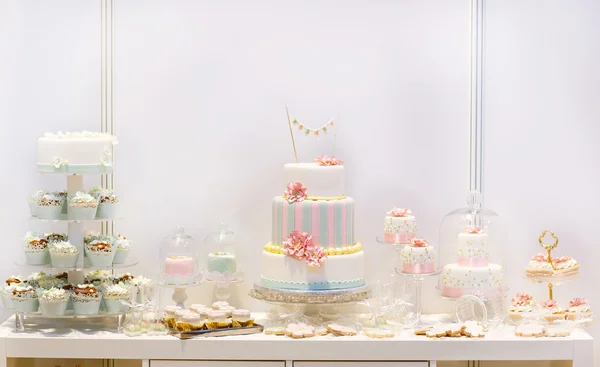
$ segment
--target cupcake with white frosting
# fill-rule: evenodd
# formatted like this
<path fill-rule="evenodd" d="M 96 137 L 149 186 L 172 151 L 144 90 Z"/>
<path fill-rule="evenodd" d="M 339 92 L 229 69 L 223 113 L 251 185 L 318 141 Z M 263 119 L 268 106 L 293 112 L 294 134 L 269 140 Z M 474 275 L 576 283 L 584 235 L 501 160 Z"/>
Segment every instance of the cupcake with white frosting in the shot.
<path fill-rule="evenodd" d="M 44 265 L 49 263 L 50 259 L 47 239 L 29 231 L 25 236 L 23 245 L 26 259 L 26 263 L 30 265 Z"/>
<path fill-rule="evenodd" d="M 69 201 L 70 219 L 77 220 L 91 220 L 95 219 L 98 206 L 98 202 L 95 198 L 88 194 L 80 191 L 81 192 L 77 192 L 75 196 L 70 198 Z"/>
<path fill-rule="evenodd" d="M 125 263 L 125 261 L 129 253 L 129 250 L 131 245 L 131 241 L 127 239 L 123 236 L 118 234 L 112 237 L 112 243 L 115 249 L 115 256 L 113 262 L 115 264 L 121 264 Z"/>
<path fill-rule="evenodd" d="M 61 242 L 57 242 L 50 244 L 49 249 L 50 257 L 52 266 L 56 268 L 76 268 L 79 255 L 79 250 L 68 241 L 63 241 Z"/>
<path fill-rule="evenodd" d="M 32 194 L 28 197 L 28 201 L 30 212 L 32 217 L 37 217 L 37 203 L 40 198 L 45 194 L 48 192 L 44 190 L 39 190 Z"/>
<path fill-rule="evenodd" d="M 246 327 L 253 326 L 254 321 L 251 317 L 251 315 L 250 311 L 243 309 L 237 309 L 232 312 L 232 326 L 235 327 Z"/>
<path fill-rule="evenodd" d="M 84 231 L 84 245 L 86 245 L 90 243 L 95 240 L 103 240 L 107 237 L 103 235 L 96 231 L 89 230 L 85 230 L 87 231 Z"/>
<path fill-rule="evenodd" d="M 198 313 L 198 310 L 202 309 L 206 309 L 207 307 L 206 305 L 202 304 L 192 304 L 188 307 L 189 309 L 189 310 L 193 312 Z"/>
<path fill-rule="evenodd" d="M 64 199 L 62 197 L 51 194 L 46 193 L 38 198 L 35 211 L 37 217 L 44 219 L 55 220 L 61 219 L 62 207 L 64 203 Z"/>
<path fill-rule="evenodd" d="M 227 328 L 231 326 L 231 320 L 228 319 L 225 311 L 217 310 L 213 310 L 208 313 L 208 320 L 206 323 L 207 328 L 210 329 Z"/>
<path fill-rule="evenodd" d="M 204 327 L 204 322 L 197 313 L 189 311 L 183 313 L 180 317 L 180 321 L 177 322 L 176 327 L 178 331 L 183 332 L 188 331 L 199 330 Z"/>
<path fill-rule="evenodd" d="M 582 298 L 575 298 L 570 301 L 569 307 L 566 311 L 566 316 L 568 320 L 586 319 L 592 317 L 592 312 L 587 300 L 588 299 Z"/>
<path fill-rule="evenodd" d="M 5 282 L 5 286 L 0 289 L 0 295 L 3 305 L 5 309 L 9 309 L 13 308 L 13 304 L 10 296 L 16 287 L 25 285 L 25 280 L 20 276 L 14 276 L 9 277 Z"/>
<path fill-rule="evenodd" d="M 38 293 L 39 303 L 40 309 L 42 314 L 48 316 L 57 316 L 64 315 L 67 309 L 68 302 L 70 298 L 70 292 L 64 289 L 60 288 L 52 288 L 47 290 L 42 290 Z"/>
<path fill-rule="evenodd" d="M 39 302 L 37 294 L 34 289 L 30 286 L 16 286 L 11 293 L 10 297 L 12 301 L 15 312 L 25 313 L 38 312 Z"/>
<path fill-rule="evenodd" d="M 119 214 L 120 204 L 118 196 L 114 194 L 113 190 L 104 189 L 99 192 L 97 197 L 98 201 L 98 210 L 96 214 L 97 218 L 103 218 L 112 219 L 117 218 Z"/>
<path fill-rule="evenodd" d="M 112 265 L 115 254 L 115 250 L 111 244 L 107 241 L 101 240 L 96 240 L 85 246 L 85 250 L 91 267 L 108 267 Z"/>
<path fill-rule="evenodd" d="M 228 302 L 222 301 L 217 301 L 212 304 L 212 309 L 217 310 L 219 310 L 224 307 L 228 307 L 230 306 Z"/>
<path fill-rule="evenodd" d="M 98 289 L 94 285 L 88 284 L 79 284 L 74 288 L 74 292 L 72 296 L 73 302 L 74 313 L 77 315 L 94 315 L 98 314 L 102 297 L 102 295 Z"/>
<path fill-rule="evenodd" d="M 119 284 L 109 285 L 104 289 L 103 294 L 104 299 L 106 308 L 109 313 L 124 313 L 128 311 L 130 307 L 126 304 L 130 299 L 130 291 L 129 287 L 122 283 L 117 283 Z"/>
<path fill-rule="evenodd" d="M 62 198 L 63 199 L 63 203 L 61 211 L 61 214 L 65 214 L 65 216 L 68 212 L 68 201 L 67 197 L 68 195 L 67 190 L 62 190 L 51 193 L 54 195 Z"/>
<path fill-rule="evenodd" d="M 84 278 L 84 283 L 87 284 L 92 284 L 98 287 L 102 285 L 103 284 L 109 283 L 111 278 L 111 274 L 109 270 L 93 270 L 86 274 Z"/>

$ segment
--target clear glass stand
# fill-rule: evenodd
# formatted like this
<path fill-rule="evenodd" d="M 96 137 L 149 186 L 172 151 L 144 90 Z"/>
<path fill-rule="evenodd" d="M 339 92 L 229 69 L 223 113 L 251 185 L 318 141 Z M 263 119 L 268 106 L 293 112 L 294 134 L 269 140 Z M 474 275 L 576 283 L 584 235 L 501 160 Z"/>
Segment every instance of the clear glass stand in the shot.
<path fill-rule="evenodd" d="M 232 284 L 240 283 L 244 281 L 244 270 L 239 268 L 235 273 L 231 273 L 209 272 L 206 270 L 202 270 L 202 281 L 206 283 L 211 283 L 215 285 L 214 293 L 214 297 L 219 301 L 223 301 L 227 302 L 231 296 L 231 292 L 230 288 Z"/>
<path fill-rule="evenodd" d="M 174 289 L 172 299 L 175 303 L 177 307 L 184 308 L 185 301 L 187 301 L 188 297 L 187 293 L 187 289 L 196 287 L 200 285 L 200 282 L 195 282 L 188 284 L 169 284 L 164 282 L 158 284 L 158 287 L 165 288 Z"/>
<path fill-rule="evenodd" d="M 414 327 L 416 328 L 426 326 L 421 318 L 422 310 L 422 289 L 425 278 L 439 275 L 441 271 L 437 270 L 431 273 L 423 273 L 417 274 L 411 273 L 407 273 L 403 271 L 402 267 L 395 266 L 395 273 L 403 277 L 409 278 L 414 283 L 415 287 L 415 305 L 416 321 Z M 381 244 L 393 247 L 399 255 L 403 248 L 407 244 L 394 244 L 385 242 L 383 238 L 377 235 L 376 241 Z"/>

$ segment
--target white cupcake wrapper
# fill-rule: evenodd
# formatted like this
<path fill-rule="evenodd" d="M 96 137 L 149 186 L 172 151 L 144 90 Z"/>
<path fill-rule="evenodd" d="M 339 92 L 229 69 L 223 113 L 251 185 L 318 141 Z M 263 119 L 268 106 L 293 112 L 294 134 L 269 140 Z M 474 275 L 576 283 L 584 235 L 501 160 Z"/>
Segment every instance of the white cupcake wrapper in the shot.
<path fill-rule="evenodd" d="M 44 265 L 50 263 L 50 258 L 48 249 L 47 248 L 43 251 L 37 252 L 25 252 L 26 263 L 30 265 Z"/>
<path fill-rule="evenodd" d="M 112 266 L 115 255 L 115 251 L 107 252 L 95 252 L 86 250 L 87 256 L 90 266 L 95 267 L 107 267 Z"/>
<path fill-rule="evenodd" d="M 98 205 L 98 209 L 96 215 L 97 218 L 104 218 L 113 219 L 118 217 L 120 209 L 120 203 L 101 203 Z"/>
<path fill-rule="evenodd" d="M 121 264 L 125 263 L 127 257 L 129 252 L 129 248 L 128 250 L 122 251 L 120 250 L 116 250 L 114 260 L 113 258 L 113 263 L 116 264 Z"/>
<path fill-rule="evenodd" d="M 56 219 L 60 219 L 61 216 L 62 206 L 41 206 L 37 205 L 36 213 L 37 217 L 44 219 L 48 219 L 52 220 Z"/>
<path fill-rule="evenodd" d="M 51 263 L 53 267 L 62 268 L 73 268 L 77 266 L 77 261 L 80 254 L 57 255 L 50 252 L 50 257 Z"/>
<path fill-rule="evenodd" d="M 86 207 L 74 206 L 70 206 L 69 210 L 70 212 L 70 219 L 75 220 L 92 220 L 96 218 L 97 207 Z"/>

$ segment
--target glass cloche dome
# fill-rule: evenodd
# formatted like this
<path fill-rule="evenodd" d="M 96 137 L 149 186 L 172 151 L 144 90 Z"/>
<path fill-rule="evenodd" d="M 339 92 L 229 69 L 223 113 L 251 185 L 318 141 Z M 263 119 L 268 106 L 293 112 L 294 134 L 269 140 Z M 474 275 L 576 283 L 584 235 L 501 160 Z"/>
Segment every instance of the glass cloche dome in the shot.
<path fill-rule="evenodd" d="M 489 297 L 496 296 L 503 300 L 506 292 L 504 281 L 504 245 L 506 241 L 506 229 L 497 213 L 491 210 L 483 208 L 481 194 L 476 191 L 471 191 L 467 197 L 467 207 L 455 210 L 444 217 L 440 229 L 440 263 L 443 267 L 439 276 L 439 291 L 444 298 L 457 299 L 464 295 L 472 295 Z"/>
<path fill-rule="evenodd" d="M 159 250 L 159 259 L 161 268 L 160 275 L 161 281 L 170 285 L 187 285 L 195 283 L 198 272 L 198 260 L 199 250 L 196 243 L 193 238 L 184 233 L 183 227 L 177 227 L 172 234 L 164 239 Z"/>
<path fill-rule="evenodd" d="M 205 262 L 202 267 L 205 279 L 209 281 L 224 282 L 235 281 L 237 278 L 242 277 L 242 269 L 238 255 L 238 239 L 234 232 L 228 229 L 227 224 L 221 223 L 217 231 L 209 234 L 205 239 L 205 245 L 208 252 L 205 257 Z"/>

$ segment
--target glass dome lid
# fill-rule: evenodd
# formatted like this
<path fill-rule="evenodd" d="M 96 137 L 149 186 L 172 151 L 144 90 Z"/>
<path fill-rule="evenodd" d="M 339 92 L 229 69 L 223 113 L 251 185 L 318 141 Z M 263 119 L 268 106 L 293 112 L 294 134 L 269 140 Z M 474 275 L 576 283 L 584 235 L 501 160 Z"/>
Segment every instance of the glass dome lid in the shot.
<path fill-rule="evenodd" d="M 205 267 L 206 271 L 210 273 L 231 274 L 236 273 L 239 265 L 237 255 L 238 239 L 234 232 L 229 229 L 227 224 L 221 223 L 218 228 L 218 230 L 207 235 L 205 239 L 205 244 L 208 251 Z"/>
<path fill-rule="evenodd" d="M 453 211 L 444 217 L 440 229 L 440 259 L 443 267 L 439 277 L 439 288 L 442 296 L 455 299 L 467 294 L 482 294 L 504 292 L 504 244 L 506 240 L 506 229 L 499 215 L 492 210 L 483 208 L 481 194 L 475 190 L 467 195 L 467 206 Z"/>
<path fill-rule="evenodd" d="M 169 284 L 179 285 L 194 283 L 198 270 L 198 248 L 194 239 L 185 233 L 183 227 L 177 227 L 172 234 L 164 239 L 160 247 L 159 255 L 159 259 L 161 266 L 161 280 Z"/>

